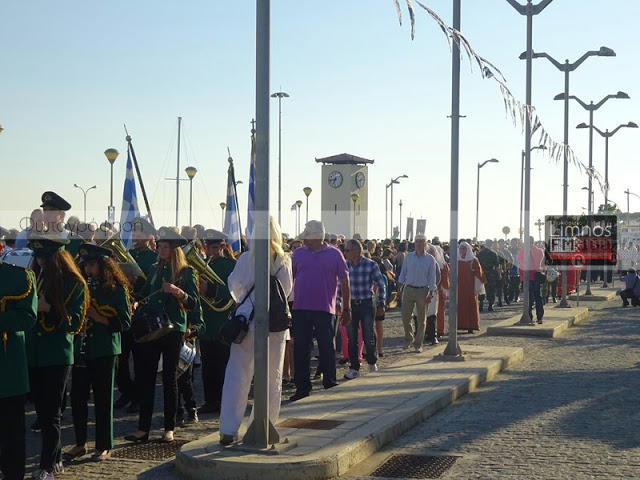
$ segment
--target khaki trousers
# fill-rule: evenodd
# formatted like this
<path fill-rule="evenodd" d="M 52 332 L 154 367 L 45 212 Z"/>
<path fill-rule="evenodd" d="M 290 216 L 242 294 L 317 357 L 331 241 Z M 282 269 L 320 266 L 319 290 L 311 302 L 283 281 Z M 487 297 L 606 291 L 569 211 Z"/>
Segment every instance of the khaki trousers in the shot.
<path fill-rule="evenodd" d="M 428 292 L 428 287 L 416 288 L 406 286 L 403 288 L 402 301 L 402 309 L 401 311 L 405 336 L 404 335 L 406 349 L 412 345 L 416 348 L 422 347 L 424 340 L 426 325 L 426 304 L 425 299 Z M 412 315 L 415 306 L 417 313 L 417 331 L 415 339 L 413 334 Z"/>

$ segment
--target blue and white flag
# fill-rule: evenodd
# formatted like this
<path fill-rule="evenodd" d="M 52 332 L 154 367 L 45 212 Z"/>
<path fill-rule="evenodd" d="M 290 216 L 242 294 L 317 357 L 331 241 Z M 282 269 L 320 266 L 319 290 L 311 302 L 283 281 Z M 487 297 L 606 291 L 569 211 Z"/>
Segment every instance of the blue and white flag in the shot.
<path fill-rule="evenodd" d="M 230 162 L 228 173 L 227 204 L 226 209 L 223 232 L 228 236 L 227 241 L 235 254 L 239 254 L 241 251 L 241 241 L 240 220 L 233 164 L 234 163 Z"/>
<path fill-rule="evenodd" d="M 255 142 L 255 137 L 252 135 L 251 144 L 251 149 L 250 172 L 248 195 L 247 229 L 247 248 L 249 248 L 253 227 L 253 219 L 255 207 L 255 165 L 256 161 Z"/>
<path fill-rule="evenodd" d="M 127 250 L 131 248 L 133 244 L 132 233 L 132 223 L 133 219 L 140 216 L 138 205 L 135 181 L 130 151 L 128 148 L 128 157 L 126 167 L 126 176 L 124 184 L 122 208 L 120 223 L 121 241 Z"/>

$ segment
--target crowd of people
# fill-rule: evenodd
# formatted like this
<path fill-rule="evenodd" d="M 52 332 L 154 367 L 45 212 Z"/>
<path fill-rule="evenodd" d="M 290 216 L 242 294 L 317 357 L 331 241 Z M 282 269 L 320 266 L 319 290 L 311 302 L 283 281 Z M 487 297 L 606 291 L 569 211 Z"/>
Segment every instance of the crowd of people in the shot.
<path fill-rule="evenodd" d="M 88 400 L 92 390 L 95 404 L 95 461 L 109 460 L 113 446 L 113 411 L 117 408 L 139 413 L 137 430 L 123 437 L 132 444 L 149 441 L 158 367 L 161 362 L 164 401 L 162 442 L 173 442 L 176 426 L 199 421 L 198 414 L 220 413 L 220 442 L 224 445 L 235 443 L 246 410 L 253 376 L 255 252 L 231 252 L 224 233 L 201 226 L 156 228 L 144 218 L 136 218 L 131 225 L 133 247 L 127 252 L 118 234 L 106 221 L 97 228 L 66 215 L 72 206 L 53 191 L 42 194 L 42 207 L 31 212 L 29 227 L 20 232 L 1 229 L 5 250 L 29 248 L 35 259 L 27 269 L 0 262 L 0 333 L 5 354 L 0 356 L 0 421 L 6 427 L 0 435 L 0 471 L 6 480 L 22 479 L 25 472 L 25 401 L 32 401 L 38 417 L 31 429 L 41 431 L 42 443 L 39 467 L 33 478 L 49 480 L 64 470 L 63 461 L 73 461 L 88 454 Z M 419 233 L 412 241 L 352 239 L 326 232 L 322 221 L 309 221 L 299 238 L 285 238 L 273 216 L 269 228 L 270 271 L 278 280 L 292 313 L 291 327 L 269 333 L 269 366 L 270 418 L 274 424 L 278 418 L 283 385 L 293 381 L 295 392 L 288 400 L 297 401 L 312 393 L 311 355 L 316 343 L 319 360 L 317 376 L 326 390 L 338 385 L 336 362 L 348 365 L 345 380 L 358 378 L 363 362 L 374 373 L 383 350 L 385 312 L 399 307 L 404 329 L 404 349 L 421 353 L 425 344 L 435 345 L 446 334 L 445 309 L 450 287 L 450 244 Z M 529 252 L 524 252 L 520 239 L 477 242 L 466 239 L 458 241 L 458 329 L 472 334 L 480 329 L 480 315 L 521 299 L 524 257 L 529 256 L 530 323 L 543 323 L 545 302 L 556 301 L 558 279 L 546 265 L 545 250 L 532 239 Z M 638 305 L 638 279 L 634 269 L 640 257 L 632 246 L 619 254 L 625 270 L 623 300 Z M 219 334 L 231 313 L 248 319 L 248 330 L 242 342 L 227 344 Z M 61 414 L 65 408 L 69 382 L 75 445 L 63 452 L 60 437 Z M 194 366 L 200 366 L 205 403 L 198 408 L 193 396 Z M 114 389 L 121 394 L 114 402 Z"/>

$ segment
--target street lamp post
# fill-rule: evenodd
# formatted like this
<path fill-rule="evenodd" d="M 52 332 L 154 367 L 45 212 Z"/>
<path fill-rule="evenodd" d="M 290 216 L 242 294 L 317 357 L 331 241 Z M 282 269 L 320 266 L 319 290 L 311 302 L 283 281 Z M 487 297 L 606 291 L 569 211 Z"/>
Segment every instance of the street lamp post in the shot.
<path fill-rule="evenodd" d="M 95 189 L 98 187 L 95 185 L 85 190 L 80 186 L 79 185 L 74 183 L 74 187 L 79 189 L 82 191 L 84 199 L 84 214 L 83 221 L 86 222 L 87 210 L 86 202 L 87 194 L 90 190 Z"/>
<path fill-rule="evenodd" d="M 402 201 L 400 198 L 399 205 L 399 240 L 401 240 L 402 234 Z"/>
<path fill-rule="evenodd" d="M 108 218 L 110 223 L 113 224 L 115 220 L 115 212 L 113 204 L 113 166 L 119 154 L 118 150 L 112 148 L 108 148 L 104 153 L 109 162 L 111 166 L 110 171 L 110 203 L 108 213 Z"/>
<path fill-rule="evenodd" d="M 608 214 L 608 192 L 609 188 L 608 175 L 608 165 L 609 139 L 622 128 L 638 128 L 637 124 L 633 122 L 628 122 L 628 123 L 619 125 L 611 132 L 607 129 L 604 133 L 594 125 L 587 125 L 583 123 L 577 126 L 577 128 L 589 128 L 598 132 L 601 136 L 605 138 L 605 188 L 604 209 L 604 213 Z M 602 288 L 608 288 L 606 264 L 603 264 L 603 271 L 604 279 Z"/>
<path fill-rule="evenodd" d="M 526 16 L 527 20 L 526 41 L 526 51 L 520 55 L 520 59 L 526 59 L 526 105 L 527 111 L 525 117 L 525 148 L 524 177 L 524 228 L 520 227 L 520 236 L 524 235 L 524 250 L 529 252 L 530 246 L 530 180 L 531 158 L 531 120 L 530 111 L 532 103 L 532 69 L 533 49 L 532 45 L 533 31 L 533 16 L 538 15 L 550 4 L 552 0 L 543 0 L 534 6 L 531 0 L 527 0 L 526 4 L 522 5 L 515 0 L 507 0 L 512 7 L 520 14 Z M 528 324 L 532 321 L 529 315 L 529 276 L 525 274 L 523 280 L 523 313 L 520 322 L 522 324 Z M 529 271 L 529 255 L 524 255 L 523 267 L 525 272 Z"/>
<path fill-rule="evenodd" d="M 562 64 L 546 53 L 533 53 L 533 58 L 546 58 L 559 70 L 564 73 L 564 95 L 555 97 L 555 99 L 564 99 L 564 164 L 563 187 L 563 216 L 566 217 L 568 209 L 568 169 L 569 155 L 568 157 L 569 131 L 569 73 L 576 70 L 586 59 L 592 56 L 605 56 L 610 57 L 615 56 L 615 52 L 611 49 L 603 46 L 598 50 L 588 51 L 575 62 L 571 63 L 567 60 Z M 558 307 L 563 308 L 568 308 L 569 306 L 567 299 L 567 274 L 562 275 L 562 296 L 561 301 Z"/>
<path fill-rule="evenodd" d="M 640 198 L 640 195 L 634 193 L 627 189 L 627 190 L 623 192 L 627 195 L 627 231 L 629 231 L 630 225 L 630 203 L 629 199 L 630 195 L 633 195 L 639 198 Z"/>
<path fill-rule="evenodd" d="M 399 179 L 404 178 L 408 178 L 408 176 L 406 175 L 402 175 L 395 178 L 396 179 L 391 179 L 390 183 L 385 187 L 389 188 L 389 186 L 391 190 L 390 205 L 391 203 L 390 224 L 390 232 L 392 236 L 393 234 L 393 185 L 399 183 Z"/>
<path fill-rule="evenodd" d="M 193 179 L 197 172 L 197 168 L 190 166 L 185 169 L 186 174 L 189 178 L 190 184 L 190 192 L 189 215 L 189 226 L 192 226 L 192 210 L 193 194 L 193 190 L 192 185 Z"/>
<path fill-rule="evenodd" d="M 592 178 L 591 176 L 594 168 L 590 167 L 589 172 L 589 187 L 582 187 L 582 190 L 587 190 L 588 194 L 587 214 L 590 216 L 593 212 L 593 201 L 594 193 L 592 189 Z M 591 266 L 589 261 L 587 269 L 587 276 L 586 280 L 587 284 L 585 293 L 583 294 L 586 296 L 592 296 L 591 285 Z M 590 156 L 590 164 L 591 162 L 591 154 Z"/>
<path fill-rule="evenodd" d="M 593 187 L 592 183 L 593 169 L 593 127 L 593 119 L 594 111 L 598 109 L 611 98 L 624 99 L 630 99 L 629 95 L 620 91 L 615 94 L 608 95 L 595 104 L 592 100 L 589 105 L 574 95 L 570 95 L 569 98 L 578 102 L 583 108 L 589 112 L 589 173 L 588 186 L 587 190 L 589 190 L 587 211 L 588 215 L 592 215 L 594 207 L 593 202 Z M 588 296 L 592 295 L 591 288 L 591 270 L 590 263 L 587 272 L 587 288 L 584 295 Z M 564 94 L 559 94 L 555 99 L 564 99 Z"/>
<path fill-rule="evenodd" d="M 295 204 L 297 207 L 297 214 L 298 232 L 298 236 L 300 232 L 300 225 L 301 227 L 300 220 L 300 212 L 301 206 L 303 202 L 301 200 L 297 200 L 295 203 Z"/>
<path fill-rule="evenodd" d="M 354 238 L 356 231 L 356 203 L 359 197 L 359 194 L 355 193 L 351 193 L 350 197 L 353 202 L 353 207 L 354 205 L 353 212 L 353 232 L 350 238 Z"/>
<path fill-rule="evenodd" d="M 308 216 L 309 210 L 309 197 L 312 192 L 312 189 L 309 187 L 305 187 L 304 186 L 303 191 L 306 196 L 306 223 L 308 223 L 309 219 L 309 214 Z"/>
<path fill-rule="evenodd" d="M 476 222 L 475 235 L 476 241 L 479 241 L 478 233 L 479 221 L 479 185 L 480 185 L 479 181 L 480 169 L 488 163 L 497 163 L 500 161 L 494 158 L 485 161 L 481 163 L 478 163 L 477 170 L 477 192 L 476 215 Z"/>
<path fill-rule="evenodd" d="M 526 152 L 522 149 L 521 156 L 521 180 L 520 184 L 521 188 L 520 191 L 520 213 L 519 236 L 520 240 L 522 240 L 523 232 L 523 203 L 524 197 L 523 193 L 524 187 L 524 180 L 525 172 L 524 172 Z M 544 145 L 530 147 L 530 151 L 537 149 L 545 150 L 548 148 Z M 529 168 L 530 171 L 533 168 Z"/>
<path fill-rule="evenodd" d="M 227 205 L 225 202 L 222 202 L 218 205 L 220 205 L 222 212 L 222 228 L 224 231 L 224 223 L 225 209 Z"/>
<path fill-rule="evenodd" d="M 281 92 L 272 93 L 271 98 L 278 98 L 279 138 L 278 166 L 278 222 L 281 226 L 281 214 L 282 206 L 281 202 L 282 186 L 281 179 L 282 181 L 282 173 L 281 150 L 281 135 L 282 131 L 281 126 L 281 102 L 282 98 L 289 98 L 289 94 L 281 91 Z"/>

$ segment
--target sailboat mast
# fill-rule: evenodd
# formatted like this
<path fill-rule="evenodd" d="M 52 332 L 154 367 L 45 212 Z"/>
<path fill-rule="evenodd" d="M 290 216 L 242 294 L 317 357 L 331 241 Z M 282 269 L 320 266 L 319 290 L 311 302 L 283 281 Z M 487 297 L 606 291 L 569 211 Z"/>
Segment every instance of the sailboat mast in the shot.
<path fill-rule="evenodd" d="M 176 210 L 175 227 L 179 228 L 178 218 L 179 212 L 179 197 L 180 175 L 180 152 L 181 130 L 181 124 L 182 118 L 178 116 L 178 125 L 177 148 L 177 163 L 176 186 Z"/>

